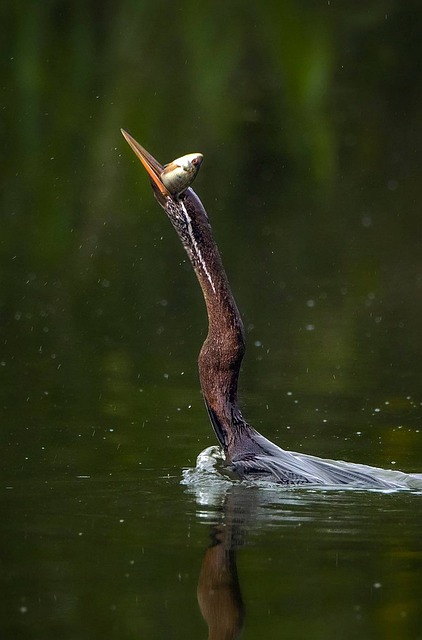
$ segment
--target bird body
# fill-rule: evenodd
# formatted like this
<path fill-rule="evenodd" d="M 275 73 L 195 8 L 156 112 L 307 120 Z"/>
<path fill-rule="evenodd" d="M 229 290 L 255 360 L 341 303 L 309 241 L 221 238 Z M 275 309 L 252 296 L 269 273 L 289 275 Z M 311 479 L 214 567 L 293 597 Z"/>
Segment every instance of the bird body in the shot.
<path fill-rule="evenodd" d="M 122 129 L 123 135 L 147 171 L 157 200 L 166 213 L 177 233 L 189 257 L 203 293 L 208 315 L 208 334 L 199 354 L 198 363 L 201 387 L 211 424 L 224 453 L 227 465 L 238 477 L 253 480 L 265 480 L 285 485 L 314 485 L 333 486 L 344 485 L 384 489 L 403 487 L 422 488 L 422 474 L 409 474 L 346 462 L 329 460 L 284 450 L 267 439 L 246 422 L 239 408 L 237 396 L 239 372 L 245 349 L 245 338 L 242 320 L 234 299 L 231 290 L 212 231 L 208 216 L 200 200 L 190 186 L 197 173 L 202 161 L 202 154 L 187 154 L 164 167 L 135 140 Z"/>

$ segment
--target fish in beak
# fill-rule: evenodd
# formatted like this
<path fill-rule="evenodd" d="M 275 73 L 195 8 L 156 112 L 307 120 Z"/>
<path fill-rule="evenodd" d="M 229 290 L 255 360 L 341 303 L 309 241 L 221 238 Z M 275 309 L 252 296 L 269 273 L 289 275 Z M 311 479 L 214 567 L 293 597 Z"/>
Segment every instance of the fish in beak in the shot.
<path fill-rule="evenodd" d="M 163 166 L 150 154 L 128 133 L 123 129 L 121 129 L 122 134 L 146 170 L 151 180 L 155 192 L 159 199 L 169 197 L 176 199 L 192 184 L 198 172 L 203 160 L 203 155 L 200 153 L 191 153 L 176 159 L 172 162 Z"/>

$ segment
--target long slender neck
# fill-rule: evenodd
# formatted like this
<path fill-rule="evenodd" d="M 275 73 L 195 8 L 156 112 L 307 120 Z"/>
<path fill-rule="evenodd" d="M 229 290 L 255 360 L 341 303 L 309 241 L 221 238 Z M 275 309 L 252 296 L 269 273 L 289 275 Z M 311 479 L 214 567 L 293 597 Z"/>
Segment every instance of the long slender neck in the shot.
<path fill-rule="evenodd" d="M 164 207 L 188 254 L 203 292 L 207 310 L 209 323 L 208 334 L 200 353 L 198 361 L 201 387 L 213 427 L 220 442 L 227 454 L 231 449 L 242 421 L 237 402 L 238 376 L 245 349 L 245 341 L 242 321 L 231 291 L 204 206 L 190 188 L 178 202 L 168 199 Z"/>

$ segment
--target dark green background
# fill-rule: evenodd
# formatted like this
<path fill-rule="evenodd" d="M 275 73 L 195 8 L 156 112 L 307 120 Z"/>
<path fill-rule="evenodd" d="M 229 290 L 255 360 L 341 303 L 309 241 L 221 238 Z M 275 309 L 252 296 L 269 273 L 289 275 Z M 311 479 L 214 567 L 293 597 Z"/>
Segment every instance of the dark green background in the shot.
<path fill-rule="evenodd" d="M 198 497 L 179 486 L 181 473 L 214 438 L 205 414 L 197 380 L 196 358 L 207 328 L 200 291 L 175 233 L 153 199 L 147 177 L 118 130 L 123 126 L 163 163 L 193 150 L 206 156 L 195 186 L 209 214 L 247 331 L 248 349 L 241 380 L 242 409 L 252 424 L 283 446 L 325 456 L 421 472 L 422 243 L 421 236 L 422 11 L 417 1 L 202 2 L 182 1 L 63 2 L 47 1 L 2 3 L 1 69 L 0 390 L 2 466 L 2 611 L 0 626 L 5 637 L 51 638 L 176 638 L 206 635 L 195 601 L 195 584 L 207 538 Z M 356 495 L 313 500 L 298 493 L 291 518 L 281 498 L 273 497 L 273 517 L 258 518 L 251 548 L 242 550 L 247 600 L 267 600 L 261 585 L 278 601 L 286 546 L 295 602 L 277 613 L 263 602 L 246 620 L 245 636 L 284 637 L 419 638 L 422 626 L 420 576 L 419 496 Z M 302 585 L 304 554 L 316 583 L 328 589 L 314 610 Z M 383 598 L 365 596 L 382 573 L 393 586 Z M 352 561 L 338 577 L 333 559 L 340 538 L 340 554 Z M 335 512 L 336 530 L 324 529 L 324 545 L 313 545 Z M 296 545 L 296 525 L 308 523 Z M 353 614 L 355 605 L 365 607 L 365 615 Z"/>

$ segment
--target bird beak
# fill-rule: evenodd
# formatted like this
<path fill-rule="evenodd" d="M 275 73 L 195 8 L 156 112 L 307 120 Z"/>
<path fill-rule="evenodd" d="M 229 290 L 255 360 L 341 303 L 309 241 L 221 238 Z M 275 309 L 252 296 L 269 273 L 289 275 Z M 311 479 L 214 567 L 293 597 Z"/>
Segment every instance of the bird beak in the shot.
<path fill-rule="evenodd" d="M 153 187 L 156 192 L 156 194 L 162 197 L 171 197 L 170 193 L 161 181 L 160 176 L 163 170 L 163 166 L 150 154 L 128 133 L 123 129 L 120 130 L 125 139 L 145 168 L 152 182 Z"/>

